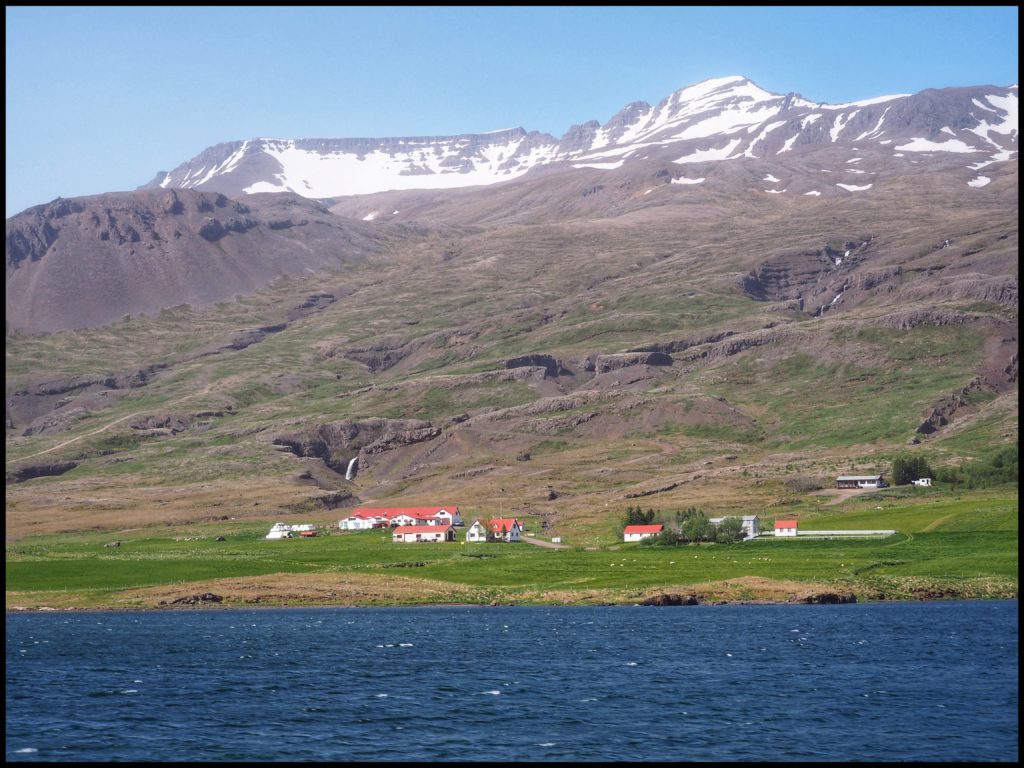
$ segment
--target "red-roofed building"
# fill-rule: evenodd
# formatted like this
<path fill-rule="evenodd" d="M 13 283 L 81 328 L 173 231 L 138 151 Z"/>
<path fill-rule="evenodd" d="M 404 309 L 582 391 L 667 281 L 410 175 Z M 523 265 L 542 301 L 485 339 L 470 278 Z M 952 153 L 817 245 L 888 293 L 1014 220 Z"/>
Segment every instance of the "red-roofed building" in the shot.
<path fill-rule="evenodd" d="M 454 528 L 449 525 L 412 525 L 395 527 L 392 534 L 393 542 L 409 543 L 426 542 L 438 542 L 455 541 L 456 537 Z"/>
<path fill-rule="evenodd" d="M 642 539 L 660 534 L 663 529 L 663 524 L 649 524 L 647 525 L 629 525 L 624 528 L 624 541 L 628 542 L 633 541 L 638 541 Z"/>
<path fill-rule="evenodd" d="M 425 524 L 458 526 L 464 524 L 457 506 L 435 506 L 431 507 L 409 507 L 377 508 L 357 507 L 346 520 L 361 520 L 378 518 L 391 526 L 420 524 L 420 520 Z M 371 527 L 378 527 L 371 525 L 361 525 L 357 523 L 354 527 L 360 528 Z"/>
<path fill-rule="evenodd" d="M 380 514 L 380 510 L 374 510 L 361 508 L 357 508 L 350 516 L 340 521 L 338 526 L 342 530 L 362 530 L 376 528 L 387 527 L 388 521 L 384 515 Z"/>
<path fill-rule="evenodd" d="M 798 520 L 778 520 L 774 522 L 775 537 L 786 536 L 796 536 L 798 532 Z"/>
<path fill-rule="evenodd" d="M 516 518 L 496 518 L 490 520 L 486 526 L 491 536 L 503 541 L 510 542 L 520 541 L 522 533 L 522 526 Z"/>

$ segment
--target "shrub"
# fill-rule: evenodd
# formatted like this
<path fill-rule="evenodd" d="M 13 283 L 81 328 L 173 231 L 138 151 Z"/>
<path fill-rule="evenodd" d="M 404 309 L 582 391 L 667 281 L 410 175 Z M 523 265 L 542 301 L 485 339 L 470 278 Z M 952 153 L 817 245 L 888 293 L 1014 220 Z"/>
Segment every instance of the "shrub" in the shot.
<path fill-rule="evenodd" d="M 714 533 L 714 542 L 724 544 L 732 544 L 741 541 L 745 538 L 745 533 L 741 519 L 737 517 L 726 517 L 718 526 Z"/>
<path fill-rule="evenodd" d="M 794 492 L 808 492 L 822 489 L 825 487 L 822 478 L 813 476 L 794 476 L 787 479 L 785 483 L 790 490 Z"/>

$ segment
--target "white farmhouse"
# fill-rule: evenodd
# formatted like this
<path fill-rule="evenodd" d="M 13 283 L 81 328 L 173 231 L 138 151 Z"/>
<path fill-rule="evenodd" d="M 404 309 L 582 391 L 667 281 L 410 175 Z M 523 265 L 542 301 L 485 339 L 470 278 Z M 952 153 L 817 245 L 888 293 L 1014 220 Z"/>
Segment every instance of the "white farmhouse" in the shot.
<path fill-rule="evenodd" d="M 488 524 L 489 531 L 496 539 L 507 542 L 516 542 L 521 540 L 522 530 L 522 524 L 515 518 L 496 518 L 490 520 Z"/>
<path fill-rule="evenodd" d="M 453 526 L 429 525 L 413 525 L 411 526 L 399 526 L 393 529 L 393 542 L 410 543 L 455 541 L 456 535 Z"/>
<path fill-rule="evenodd" d="M 466 542 L 486 542 L 487 538 L 487 529 L 480 520 L 475 520 L 466 531 Z"/>
<path fill-rule="evenodd" d="M 637 524 L 635 525 L 627 525 L 624 529 L 624 541 L 628 542 L 635 541 L 639 541 L 646 538 L 658 535 L 663 529 L 663 524 Z"/>

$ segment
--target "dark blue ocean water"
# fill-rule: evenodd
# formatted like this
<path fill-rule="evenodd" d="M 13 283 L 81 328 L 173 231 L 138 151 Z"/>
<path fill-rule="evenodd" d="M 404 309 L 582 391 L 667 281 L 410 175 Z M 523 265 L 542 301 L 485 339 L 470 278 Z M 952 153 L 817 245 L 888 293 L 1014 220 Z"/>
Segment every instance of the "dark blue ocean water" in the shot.
<path fill-rule="evenodd" d="M 459 607 L 379 609 L 291 609 L 7 614 L 6 753 L 7 761 L 375 761 L 668 761 L 1015 761 L 1018 756 L 1018 606 L 1016 602 L 936 602 L 801 606 L 591 607 Z"/>

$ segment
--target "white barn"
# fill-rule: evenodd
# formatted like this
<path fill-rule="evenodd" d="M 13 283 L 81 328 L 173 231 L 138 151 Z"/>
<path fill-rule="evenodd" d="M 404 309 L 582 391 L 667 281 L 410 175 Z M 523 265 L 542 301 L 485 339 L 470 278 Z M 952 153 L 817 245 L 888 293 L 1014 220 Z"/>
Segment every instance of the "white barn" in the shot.
<path fill-rule="evenodd" d="M 452 526 L 428 525 L 412 525 L 410 526 L 399 526 L 393 529 L 393 542 L 410 543 L 455 541 L 455 531 Z"/>

